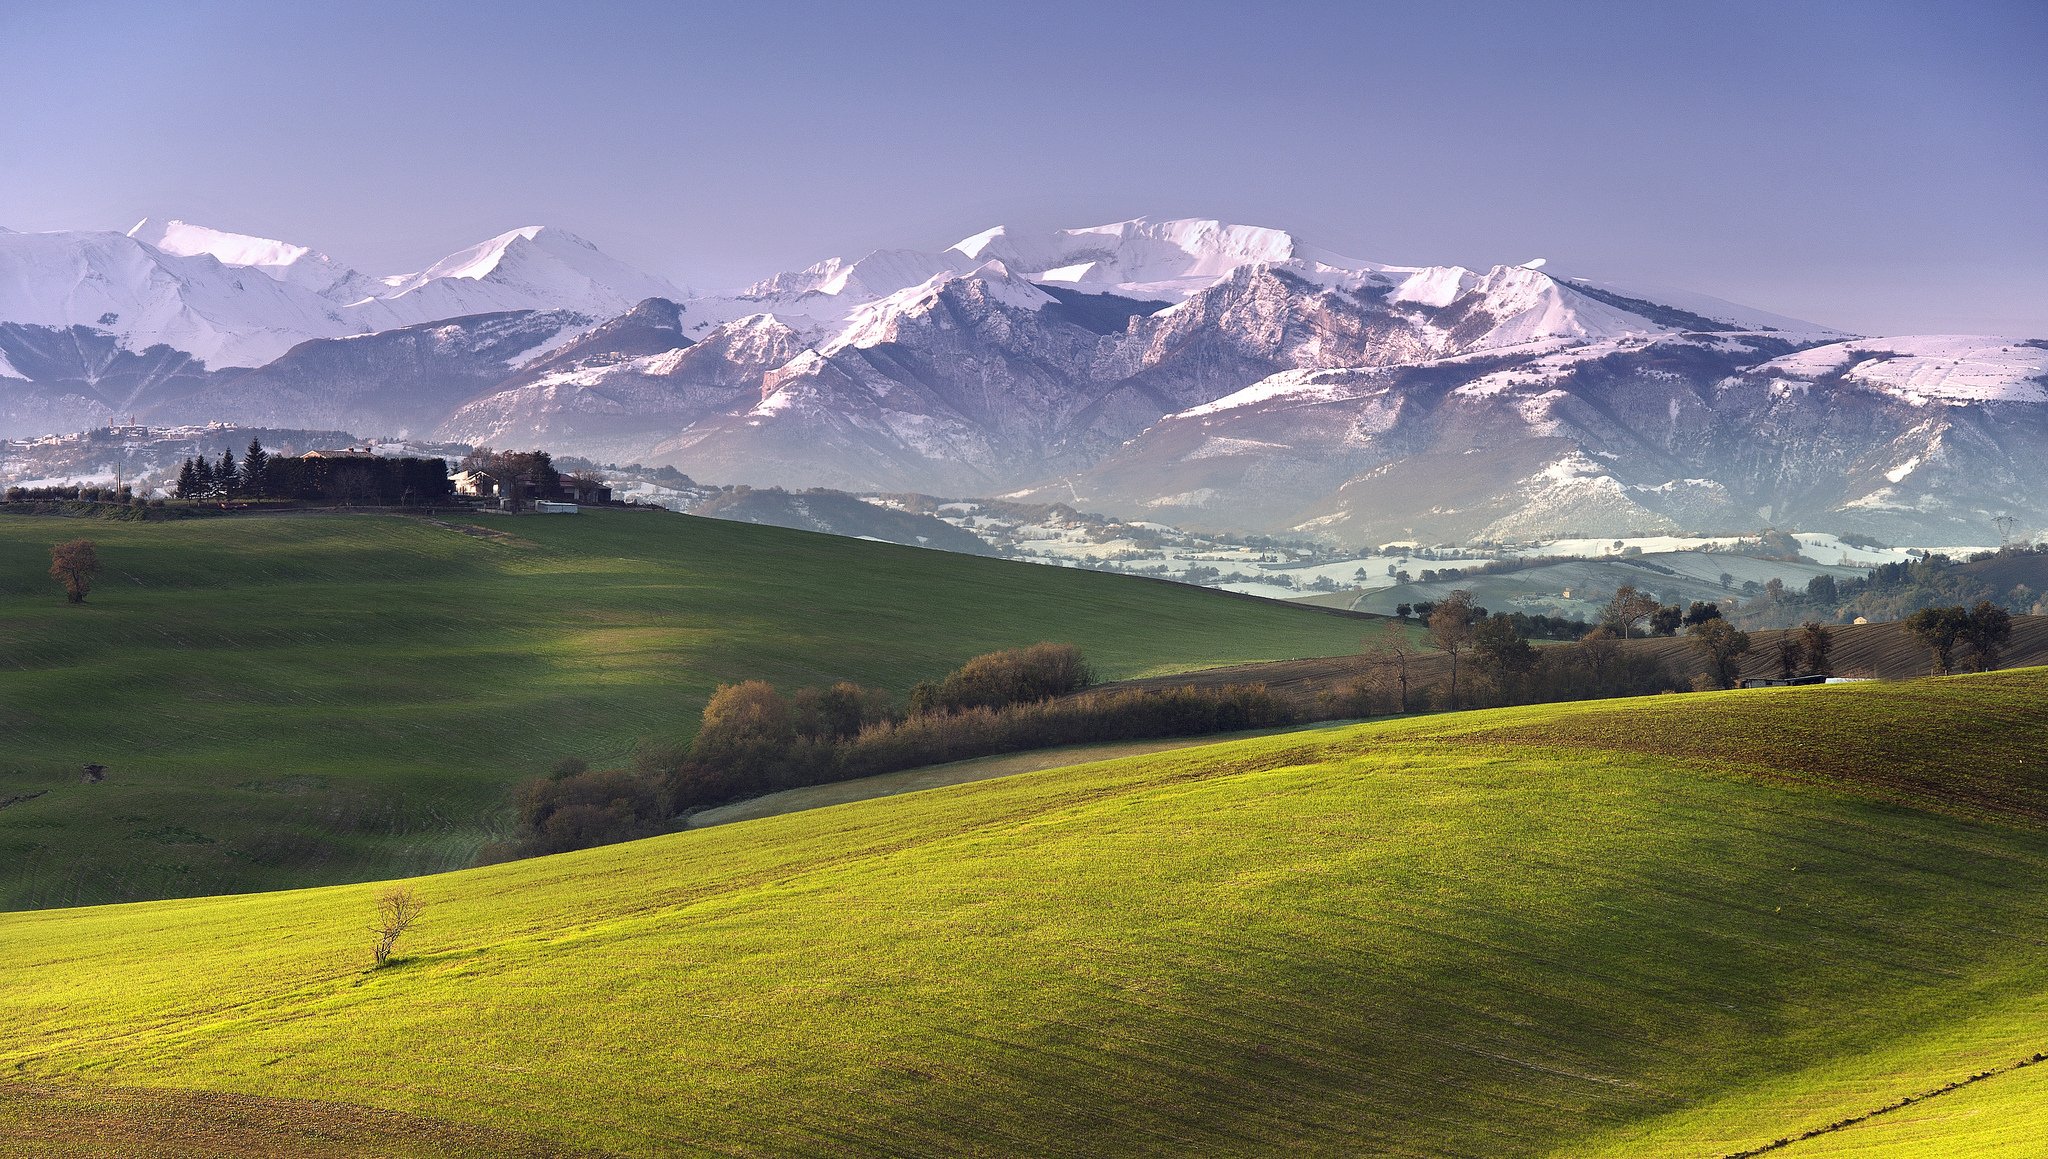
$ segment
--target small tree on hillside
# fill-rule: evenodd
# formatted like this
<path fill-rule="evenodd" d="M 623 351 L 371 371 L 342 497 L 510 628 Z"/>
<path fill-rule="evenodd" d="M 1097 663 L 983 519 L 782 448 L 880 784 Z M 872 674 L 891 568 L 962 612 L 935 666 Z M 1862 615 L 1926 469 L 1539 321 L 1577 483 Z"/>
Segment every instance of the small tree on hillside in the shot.
<path fill-rule="evenodd" d="M 1790 679 L 1800 674 L 1806 659 L 1805 647 L 1801 638 L 1787 629 L 1780 634 L 1777 644 L 1777 660 L 1781 678 Z"/>
<path fill-rule="evenodd" d="M 1747 633 L 1738 630 L 1725 619 L 1714 619 L 1690 628 L 1686 634 L 1708 665 L 1708 674 L 1718 688 L 1733 688 L 1739 673 L 1739 658 L 1749 650 L 1750 640 Z"/>
<path fill-rule="evenodd" d="M 1978 602 L 1968 615 L 1961 632 L 1961 641 L 1970 656 L 1973 672 L 1987 672 L 1996 668 L 2002 656 L 2003 649 L 2012 634 L 2011 616 L 2006 609 L 1988 600 Z"/>
<path fill-rule="evenodd" d="M 1518 680 L 1535 665 L 1537 657 L 1534 649 L 1520 633 L 1509 615 L 1497 613 L 1478 623 L 1474 628 L 1472 650 L 1473 662 L 1491 678 L 1501 699 L 1511 698 Z"/>
<path fill-rule="evenodd" d="M 1901 621 L 1901 629 L 1929 651 L 1932 675 L 1948 676 L 1954 668 L 1954 652 L 1969 624 L 1969 613 L 1960 606 L 1922 608 Z"/>
<path fill-rule="evenodd" d="M 1590 673 L 1595 688 L 1603 688 L 1616 663 L 1619 646 L 1612 630 L 1603 625 L 1592 629 L 1581 638 L 1577 646 L 1579 657 Z"/>
<path fill-rule="evenodd" d="M 77 604 L 84 602 L 101 567 L 93 540 L 78 539 L 55 545 L 51 548 L 52 561 L 49 574 L 63 585 L 70 603 Z"/>
<path fill-rule="evenodd" d="M 1818 621 L 1809 620 L 1802 625 L 1801 639 L 1809 672 L 1822 675 L 1833 675 L 1830 656 L 1833 642 L 1832 633 L 1828 627 Z"/>
<path fill-rule="evenodd" d="M 1470 591 L 1458 589 L 1434 606 L 1428 617 L 1428 630 L 1432 642 L 1450 657 L 1448 693 L 1448 706 L 1454 710 L 1459 707 L 1459 670 L 1460 656 L 1470 645 L 1474 632 L 1474 621 L 1485 615 L 1484 610 L 1475 607 Z"/>
<path fill-rule="evenodd" d="M 1377 632 L 1366 639 L 1364 653 L 1367 664 L 1382 685 L 1391 693 L 1398 713 L 1404 714 L 1408 711 L 1409 679 L 1409 662 L 1415 651 L 1415 646 L 1407 628 L 1398 621 L 1388 621 Z"/>
<path fill-rule="evenodd" d="M 1603 610 L 1602 623 L 1620 633 L 1624 639 L 1629 638 L 1635 625 L 1658 611 L 1661 605 L 1655 597 L 1639 591 L 1631 585 L 1621 585 Z"/>
<path fill-rule="evenodd" d="M 400 886 L 388 889 L 379 897 L 376 922 L 368 928 L 377 938 L 373 948 L 374 965 L 381 968 L 387 964 L 398 940 L 418 919 L 426 906 L 411 887 Z"/>

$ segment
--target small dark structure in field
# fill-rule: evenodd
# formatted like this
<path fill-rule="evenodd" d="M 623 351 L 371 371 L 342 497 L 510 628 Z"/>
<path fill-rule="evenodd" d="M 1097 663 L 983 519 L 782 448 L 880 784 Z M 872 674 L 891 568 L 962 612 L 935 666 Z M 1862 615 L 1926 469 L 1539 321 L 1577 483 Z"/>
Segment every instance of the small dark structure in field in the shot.
<path fill-rule="evenodd" d="M 103 782 L 108 768 L 101 764 L 88 762 L 82 765 L 82 774 L 81 779 L 83 783 L 93 784 Z"/>
<path fill-rule="evenodd" d="M 1817 673 L 1790 677 L 1751 677 L 1742 679 L 1738 685 L 1742 688 L 1754 688 L 1796 686 L 1828 683 L 1828 675 Z"/>

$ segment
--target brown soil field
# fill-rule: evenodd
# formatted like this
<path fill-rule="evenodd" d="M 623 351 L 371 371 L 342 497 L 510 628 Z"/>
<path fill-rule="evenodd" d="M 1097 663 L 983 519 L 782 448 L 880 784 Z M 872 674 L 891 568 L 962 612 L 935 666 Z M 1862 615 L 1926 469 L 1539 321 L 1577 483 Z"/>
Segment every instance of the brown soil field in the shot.
<path fill-rule="evenodd" d="M 399 1159 L 457 1159 L 486 1156 L 514 1159 L 601 1159 L 600 1153 L 575 1150 L 525 1136 L 349 1103 L 251 1096 L 209 1091 L 0 1081 L 0 1153 L 17 1157 L 106 1157 L 110 1159 L 202 1159 L 289 1156 L 316 1159 L 375 1156 Z"/>

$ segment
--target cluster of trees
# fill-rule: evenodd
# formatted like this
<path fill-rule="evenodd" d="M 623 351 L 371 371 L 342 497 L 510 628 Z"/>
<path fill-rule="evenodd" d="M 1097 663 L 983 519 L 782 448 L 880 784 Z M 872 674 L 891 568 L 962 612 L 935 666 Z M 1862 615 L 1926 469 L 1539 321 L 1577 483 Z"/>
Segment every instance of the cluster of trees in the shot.
<path fill-rule="evenodd" d="M 549 853 L 646 836 L 667 828 L 675 814 L 787 788 L 838 781 L 978 756 L 1085 742 L 1235 731 L 1292 722 L 1294 712 L 1262 686 L 1085 693 L 1089 669 L 1078 650 L 1068 645 L 1042 644 L 978 657 L 941 680 L 918 684 L 907 711 L 897 711 L 886 694 L 848 682 L 786 693 L 759 679 L 719 687 L 705 707 L 699 733 L 688 749 L 642 745 L 626 768 L 593 770 L 579 760 L 568 759 L 518 793 L 520 836 L 485 852 L 487 860 Z"/>
<path fill-rule="evenodd" d="M 244 457 L 238 461 L 230 448 L 215 462 L 201 456 L 183 462 L 173 493 L 179 498 L 224 500 L 234 498 L 279 499 L 348 505 L 390 506 L 441 501 L 453 493 L 445 461 L 437 458 L 362 456 L 307 458 L 269 455 L 257 440 L 252 440 Z"/>
<path fill-rule="evenodd" d="M 1366 646 L 1367 676 L 1339 687 L 1322 699 L 1321 708 L 1331 716 L 1361 716 L 1434 707 L 1450 709 L 1656 693 L 1680 687 L 1657 658 L 1619 648 L 1618 634 L 1599 626 L 1584 631 L 1576 644 L 1566 647 L 1534 648 L 1523 625 L 1538 618 L 1491 612 L 1475 604 L 1469 591 L 1459 590 L 1427 606 L 1427 650 L 1443 655 L 1448 665 L 1447 679 L 1433 689 L 1433 700 L 1420 694 L 1415 663 L 1426 649 L 1399 620 L 1386 624 Z"/>
<path fill-rule="evenodd" d="M 1902 629 L 1930 652 L 1932 674 L 1947 675 L 1956 670 L 1959 650 L 1972 671 L 1983 672 L 1995 669 L 2012 634 L 2011 616 L 2006 609 L 1984 599 L 1969 609 L 1959 605 L 1923 608 L 1900 621 Z"/>
<path fill-rule="evenodd" d="M 37 487 L 9 486 L 2 494 L 6 503 L 76 502 L 132 505 L 137 498 L 131 486 L 122 485 L 118 487 L 88 486 Z"/>
<path fill-rule="evenodd" d="M 1528 639 L 1559 640 L 1576 640 L 1593 627 L 1583 619 L 1516 612 L 1504 613 L 1519 634 Z M 1436 601 L 1421 601 L 1414 603 L 1397 605 L 1396 616 L 1401 619 L 1415 617 L 1427 622 L 1438 606 Z"/>
<path fill-rule="evenodd" d="M 1826 575 L 1812 577 L 1803 589 L 1790 588 L 1776 579 L 1744 591 L 1749 598 L 1736 614 L 1752 626 L 1796 622 L 1803 617 L 1842 622 L 1861 616 L 1873 621 L 1899 620 L 1926 608 L 1969 607 L 1986 600 L 2014 614 L 2048 614 L 2048 599 L 2025 584 L 1993 583 L 1983 565 L 1986 561 L 2027 562 L 2048 554 L 2048 545 L 2014 545 L 1961 560 L 1935 552 L 1918 559 L 1877 565 L 1860 578 L 1839 579 Z"/>

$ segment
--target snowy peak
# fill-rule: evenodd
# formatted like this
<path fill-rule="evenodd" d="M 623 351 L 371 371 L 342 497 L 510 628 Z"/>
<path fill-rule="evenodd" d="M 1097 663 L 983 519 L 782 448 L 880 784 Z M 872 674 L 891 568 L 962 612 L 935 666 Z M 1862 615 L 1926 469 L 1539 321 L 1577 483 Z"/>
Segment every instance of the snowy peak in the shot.
<path fill-rule="evenodd" d="M 1283 230 L 1230 224 L 1211 219 L 1139 219 L 1031 236 L 996 227 L 958 242 L 952 251 L 978 261 L 999 260 L 1033 280 L 1122 295 L 1180 300 L 1245 266 L 1257 264 L 1286 266 L 1310 274 L 1367 274 L 1383 267 L 1307 247 Z"/>
<path fill-rule="evenodd" d="M 381 279 L 397 293 L 403 293 L 435 280 L 447 278 L 480 280 L 498 269 L 516 243 L 536 241 L 543 234 L 544 226 L 527 226 L 504 233 L 476 245 L 447 256 L 426 269 L 409 275 L 399 275 Z"/>
<path fill-rule="evenodd" d="M 905 322 L 928 314 L 949 294 L 978 305 L 996 304 L 1034 313 L 1056 300 L 1025 278 L 1017 276 L 1000 260 L 987 260 L 965 272 L 944 271 L 855 310 L 838 336 L 820 348 L 827 356 L 842 349 L 870 347 L 895 340 Z"/>
<path fill-rule="evenodd" d="M 305 289 L 335 302 L 348 303 L 373 294 L 376 288 L 372 280 L 325 255 L 306 247 L 276 240 L 218 230 L 173 219 L 144 218 L 128 231 L 129 237 L 160 252 L 181 257 L 210 257 L 227 267 L 256 270 L 279 282 Z"/>
<path fill-rule="evenodd" d="M 226 265 L 280 271 L 311 255 L 324 260 L 324 255 L 315 255 L 309 248 L 274 240 L 216 230 L 173 219 L 144 218 L 128 231 L 128 236 L 164 252 L 184 256 L 209 254 Z"/>

